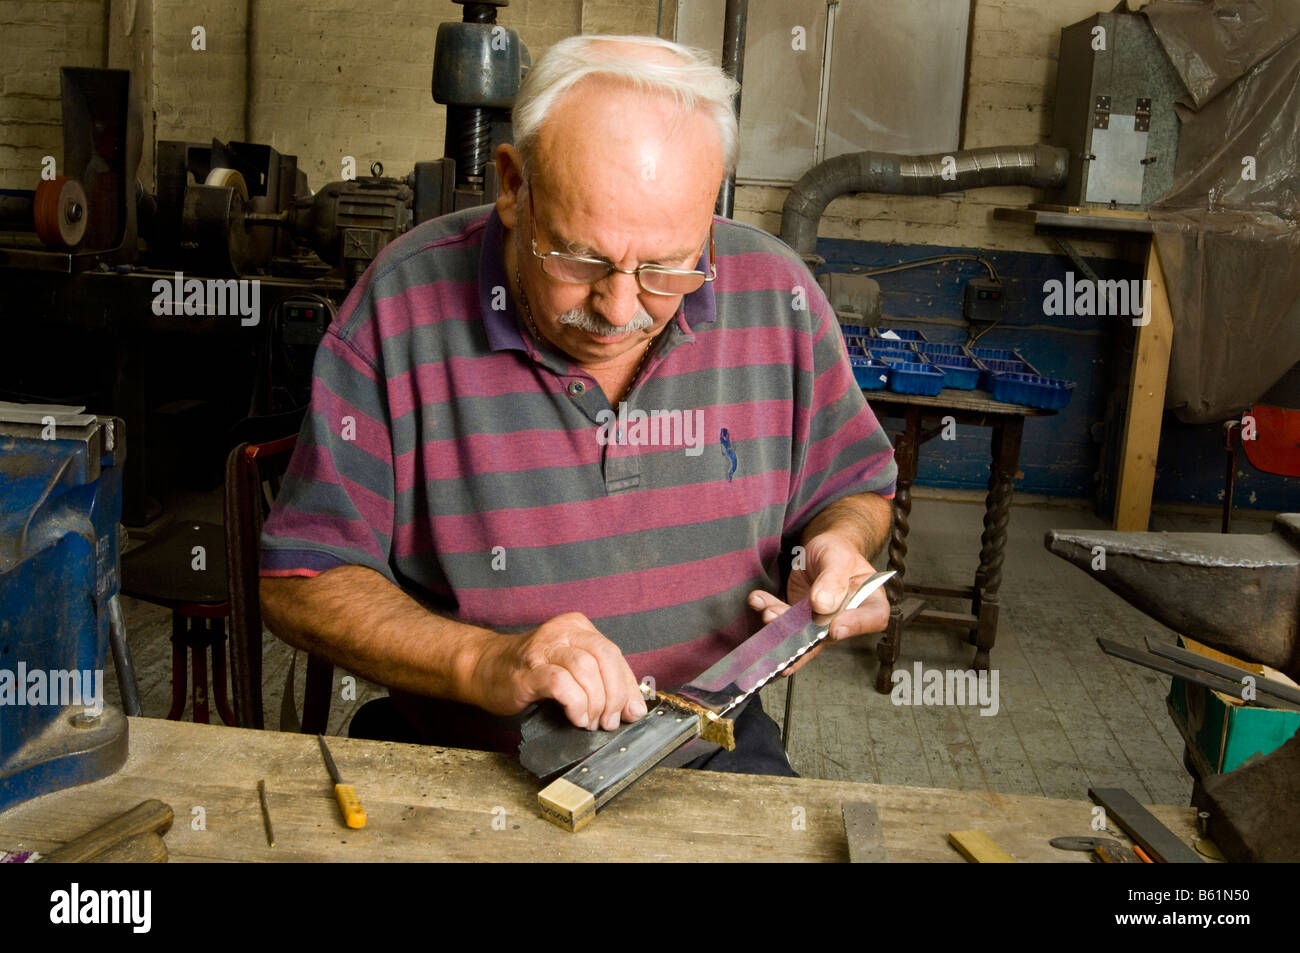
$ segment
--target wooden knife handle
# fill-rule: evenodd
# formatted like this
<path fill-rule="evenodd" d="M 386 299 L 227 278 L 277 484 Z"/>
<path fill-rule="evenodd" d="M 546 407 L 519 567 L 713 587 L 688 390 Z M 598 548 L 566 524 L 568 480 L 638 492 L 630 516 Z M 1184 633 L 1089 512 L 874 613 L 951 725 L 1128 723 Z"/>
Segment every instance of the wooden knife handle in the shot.
<path fill-rule="evenodd" d="M 539 792 L 538 799 L 543 817 L 572 832 L 580 831 L 607 802 L 647 772 L 682 744 L 700 735 L 700 716 L 660 705 L 585 760 Z"/>

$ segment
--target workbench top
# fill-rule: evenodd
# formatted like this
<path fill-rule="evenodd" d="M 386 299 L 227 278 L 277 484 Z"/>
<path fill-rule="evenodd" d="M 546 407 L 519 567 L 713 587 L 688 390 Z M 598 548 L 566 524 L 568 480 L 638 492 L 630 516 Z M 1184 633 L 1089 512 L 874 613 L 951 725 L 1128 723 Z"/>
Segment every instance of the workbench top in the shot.
<path fill-rule="evenodd" d="M 364 830 L 344 828 L 315 737 L 132 717 L 128 761 L 116 775 L 91 784 L 42 796 L 0 814 L 0 849 L 47 851 L 151 797 L 172 805 L 176 820 L 165 838 L 171 861 L 323 861 L 570 860 L 847 861 L 848 853 L 841 810 L 845 801 L 871 801 L 877 808 L 890 861 L 963 861 L 946 840 L 951 830 L 981 829 L 1018 861 L 1087 861 L 1087 854 L 1058 851 L 1047 843 L 1054 836 L 1091 834 L 1092 803 L 984 792 L 658 769 L 611 802 L 584 831 L 573 835 L 541 819 L 537 812 L 538 781 L 507 755 L 336 738 L 327 739 L 344 781 L 354 785 L 369 818 Z M 1156 806 L 1151 812 L 1190 845 L 1194 837 L 1194 812 L 1190 807 Z M 257 781 L 264 778 L 277 847 L 266 844 L 257 791 Z"/>

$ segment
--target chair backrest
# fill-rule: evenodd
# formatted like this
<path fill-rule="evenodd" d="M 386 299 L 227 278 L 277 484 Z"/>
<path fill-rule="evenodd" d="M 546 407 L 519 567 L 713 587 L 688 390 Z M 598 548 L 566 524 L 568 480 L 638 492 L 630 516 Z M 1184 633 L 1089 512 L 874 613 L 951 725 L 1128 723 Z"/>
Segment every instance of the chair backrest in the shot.
<path fill-rule="evenodd" d="M 1300 410 L 1259 404 L 1252 407 L 1249 412 L 1255 422 L 1255 439 L 1242 441 L 1248 460 L 1258 470 L 1282 476 L 1300 476 Z"/>
<path fill-rule="evenodd" d="M 262 691 L 262 623 L 259 594 L 260 539 L 264 522 L 289 462 L 298 437 L 293 435 L 261 443 L 240 443 L 231 450 L 226 463 L 224 508 L 230 603 L 231 663 L 235 714 L 241 727 L 261 729 L 265 727 Z M 315 656 L 309 656 L 307 684 L 301 730 L 305 733 L 323 733 L 328 718 L 333 666 Z"/>

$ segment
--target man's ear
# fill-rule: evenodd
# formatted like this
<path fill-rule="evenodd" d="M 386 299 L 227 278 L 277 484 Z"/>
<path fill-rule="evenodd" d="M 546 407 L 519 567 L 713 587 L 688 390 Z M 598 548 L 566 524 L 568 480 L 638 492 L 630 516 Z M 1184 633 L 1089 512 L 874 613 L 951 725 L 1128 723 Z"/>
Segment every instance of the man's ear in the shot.
<path fill-rule="evenodd" d="M 523 183 L 523 174 L 522 159 L 517 149 L 512 144 L 500 144 L 497 149 L 495 158 L 498 175 L 498 197 L 495 204 L 504 228 L 512 230 L 516 228 L 521 212 L 520 196 Z"/>

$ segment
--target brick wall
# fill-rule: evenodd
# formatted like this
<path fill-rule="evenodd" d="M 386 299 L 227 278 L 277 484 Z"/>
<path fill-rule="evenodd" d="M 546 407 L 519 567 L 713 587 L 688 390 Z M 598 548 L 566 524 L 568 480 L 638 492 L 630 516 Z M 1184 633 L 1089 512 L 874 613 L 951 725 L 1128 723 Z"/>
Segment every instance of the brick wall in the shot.
<path fill-rule="evenodd" d="M 255 2 L 250 44 L 246 45 L 245 0 L 206 0 L 183 4 L 159 0 L 137 0 L 152 16 L 149 50 L 114 54 L 114 66 L 152 58 L 146 115 L 156 110 L 156 138 L 242 138 L 246 135 L 297 156 L 313 187 L 340 177 L 342 156 L 353 155 L 360 175 L 378 158 L 390 174 L 408 172 L 416 160 L 443 155 L 444 110 L 431 101 L 430 75 L 437 24 L 459 19 L 460 8 L 437 0 L 391 0 L 380 14 L 368 14 L 352 0 L 283 0 Z M 1040 142 L 1050 129 L 1058 30 L 1107 5 L 1096 0 L 976 0 L 964 147 Z M 0 59 L 4 96 L 0 111 L 0 185 L 31 188 L 41 155 L 59 151 L 57 65 L 100 65 L 102 43 L 101 6 L 96 0 L 0 0 L 0 20 L 7 55 Z M 1028 202 L 1028 189 L 987 189 L 944 197 L 843 197 L 830 204 L 820 230 L 827 237 L 1046 252 L 1055 249 L 1023 227 L 991 221 L 992 206 Z M 659 0 L 516 0 L 501 11 L 501 22 L 517 30 L 536 58 L 558 39 L 580 32 L 654 32 Z M 744 186 L 737 191 L 736 217 L 777 232 L 786 189 Z M 207 51 L 192 50 L 192 28 L 205 26 Z M 663 33 L 670 35 L 675 3 L 665 0 Z M 1111 255 L 1107 245 L 1083 246 L 1088 254 Z M 246 70 L 246 48 L 252 47 L 252 70 Z M 152 139 L 146 128 L 146 169 Z M 115 16 L 126 0 L 115 0 Z M 146 34 L 137 25 L 135 42 Z"/>
<path fill-rule="evenodd" d="M 102 5 L 100 0 L 0 0 L 0 115 L 0 187 L 34 189 L 40 178 L 42 157 L 53 154 L 58 172 L 63 170 L 59 66 L 102 67 Z"/>
<path fill-rule="evenodd" d="M 245 135 L 246 85 L 246 0 L 200 0 L 181 4 L 157 0 L 154 7 L 153 59 L 157 138 L 205 141 L 213 137 L 242 140 Z M 203 49 L 196 49 L 197 41 L 193 31 L 202 27 Z"/>
<path fill-rule="evenodd" d="M 253 138 L 297 156 L 313 187 L 341 177 L 343 156 L 354 156 L 358 174 L 363 176 L 373 160 L 381 160 L 387 174 L 405 174 L 419 160 L 442 157 L 446 110 L 431 100 L 431 71 L 438 23 L 460 20 L 460 7 L 431 0 L 396 0 L 380 18 L 361 17 L 353 0 L 312 0 L 308 3 L 262 4 L 253 28 L 254 86 L 252 121 Z M 515 0 L 500 13 L 500 23 L 517 30 L 535 58 L 558 39 L 581 32 L 582 0 Z"/>

